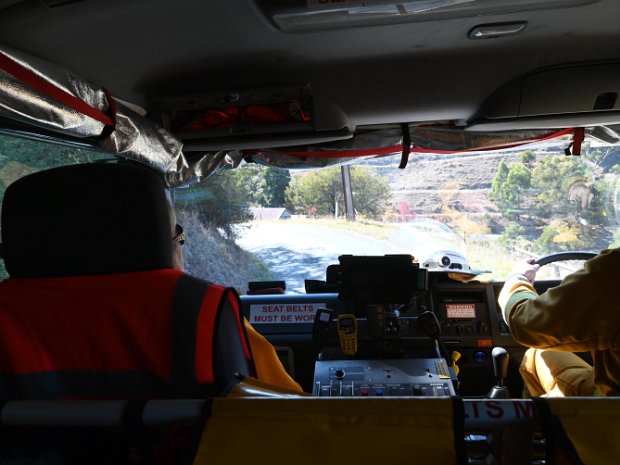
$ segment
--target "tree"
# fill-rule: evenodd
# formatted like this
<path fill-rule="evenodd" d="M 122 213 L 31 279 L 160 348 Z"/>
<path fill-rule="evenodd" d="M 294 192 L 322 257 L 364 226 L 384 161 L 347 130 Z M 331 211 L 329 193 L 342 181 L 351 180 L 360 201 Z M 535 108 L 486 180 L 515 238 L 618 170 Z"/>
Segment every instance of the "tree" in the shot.
<path fill-rule="evenodd" d="M 525 151 L 520 154 L 520 162 L 524 165 L 531 169 L 533 167 L 535 160 L 535 155 L 530 151 Z"/>
<path fill-rule="evenodd" d="M 552 213 L 558 213 L 567 214 L 574 210 L 571 204 L 569 193 L 571 185 L 579 181 L 587 183 L 586 176 L 586 166 L 580 160 L 573 157 L 545 157 L 541 162 L 532 172 L 532 178 L 531 182 L 533 187 L 540 192 L 537 196 L 536 201 L 537 208 L 548 216 Z"/>
<path fill-rule="evenodd" d="M 351 180 L 353 192 L 353 204 L 356 211 L 371 218 L 380 218 L 384 211 L 387 203 L 391 197 L 391 192 L 388 179 L 385 177 L 374 173 L 371 168 L 363 167 L 353 167 L 351 170 Z"/>
<path fill-rule="evenodd" d="M 524 227 L 515 222 L 510 222 L 506 227 L 502 235 L 498 241 L 508 248 L 515 246 L 522 246 L 523 238 L 526 231 Z"/>
<path fill-rule="evenodd" d="M 502 187 L 506 180 L 508 175 L 509 170 L 506 164 L 502 158 L 499 164 L 494 178 L 492 182 L 491 189 L 489 196 L 489 200 L 499 205 L 501 198 L 501 193 Z"/>
<path fill-rule="evenodd" d="M 343 196 L 343 187 L 340 167 L 333 167 L 320 170 L 312 171 L 294 177 L 286 191 L 286 198 L 290 208 L 297 212 L 304 213 L 315 209 L 317 215 L 334 215 L 344 211 Z M 354 208 L 357 212 L 368 217 L 377 218 L 381 216 L 391 196 L 388 180 L 384 177 L 376 174 L 370 168 L 362 167 L 351 167 L 351 176 Z"/>
<path fill-rule="evenodd" d="M 531 172 L 529 168 L 523 164 L 515 164 L 510 165 L 509 171 L 504 185 L 502 186 L 503 196 L 512 209 L 520 210 L 523 204 L 521 204 L 524 192 L 531 186 Z"/>
<path fill-rule="evenodd" d="M 259 199 L 260 205 L 266 207 L 283 207 L 286 203 L 285 191 L 290 183 L 290 174 L 288 170 L 279 168 L 267 167 L 262 170 L 262 180 L 260 184 L 261 192 Z"/>
<path fill-rule="evenodd" d="M 492 186 L 489 195 L 489 199 L 494 202 L 505 216 L 513 217 L 518 216 L 518 212 L 521 208 L 521 204 L 524 193 L 531 185 L 531 172 L 529 167 L 522 163 L 512 163 L 508 168 L 502 159 L 499 165 L 495 176 L 492 182 Z M 522 156 L 522 160 L 527 160 L 528 156 Z"/>
<path fill-rule="evenodd" d="M 178 206 L 186 209 L 190 207 L 197 212 L 201 220 L 210 226 L 221 230 L 227 239 L 235 239 L 235 234 L 232 225 L 253 219 L 249 206 L 258 203 L 259 188 L 262 178 L 260 174 L 261 168 L 256 165 L 249 164 L 237 169 L 223 170 L 212 175 L 202 182 L 194 185 L 189 188 L 183 188 L 175 189 L 175 201 Z"/>
<path fill-rule="evenodd" d="M 342 201 L 343 194 L 339 168 L 330 168 L 328 169 L 312 171 L 293 178 L 285 194 L 288 204 L 293 211 L 304 214 L 311 210 L 317 215 L 334 215 Z"/>
<path fill-rule="evenodd" d="M 562 220 L 554 220 L 544 228 L 539 238 L 533 244 L 535 250 L 541 253 L 551 253 L 561 251 L 566 251 L 575 250 L 583 247 L 584 243 L 579 237 L 580 231 L 578 227 Z"/>

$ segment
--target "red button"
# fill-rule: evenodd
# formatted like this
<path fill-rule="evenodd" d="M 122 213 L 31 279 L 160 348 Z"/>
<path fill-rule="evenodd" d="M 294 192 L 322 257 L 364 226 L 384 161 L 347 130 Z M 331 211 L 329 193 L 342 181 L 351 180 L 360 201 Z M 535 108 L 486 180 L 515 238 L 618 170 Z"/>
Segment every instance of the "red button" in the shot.
<path fill-rule="evenodd" d="M 492 339 L 478 339 L 477 342 L 477 347 L 492 347 L 493 343 Z"/>

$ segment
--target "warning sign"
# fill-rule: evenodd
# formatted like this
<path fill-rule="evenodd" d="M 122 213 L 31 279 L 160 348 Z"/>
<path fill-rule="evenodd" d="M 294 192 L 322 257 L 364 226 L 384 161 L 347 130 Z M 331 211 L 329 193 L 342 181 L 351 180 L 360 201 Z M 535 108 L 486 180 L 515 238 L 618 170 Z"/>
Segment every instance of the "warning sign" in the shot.
<path fill-rule="evenodd" d="M 300 303 L 294 304 L 271 304 L 250 305 L 250 311 L 249 320 L 251 324 L 280 324 L 285 323 L 289 324 L 306 323 L 313 323 L 317 309 L 326 307 L 326 303 L 310 303 L 306 304 Z"/>
<path fill-rule="evenodd" d="M 475 304 L 446 304 L 447 318 L 461 318 L 472 319 L 476 318 L 476 311 Z"/>

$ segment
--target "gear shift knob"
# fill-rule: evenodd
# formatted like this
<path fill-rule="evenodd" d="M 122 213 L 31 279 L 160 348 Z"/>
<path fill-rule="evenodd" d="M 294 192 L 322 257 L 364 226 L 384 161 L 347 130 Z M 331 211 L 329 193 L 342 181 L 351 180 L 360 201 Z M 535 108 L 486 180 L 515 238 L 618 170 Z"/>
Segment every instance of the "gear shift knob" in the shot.
<path fill-rule="evenodd" d="M 507 386 L 503 384 L 508 375 L 508 369 L 509 355 L 505 349 L 501 347 L 494 347 L 491 353 L 492 357 L 494 373 L 497 379 L 497 385 L 491 388 L 490 392 L 487 395 L 488 398 L 497 399 L 506 399 L 510 398 L 510 392 Z"/>
<path fill-rule="evenodd" d="M 509 353 L 502 347 L 495 347 L 492 351 L 492 358 L 494 373 L 498 381 L 498 386 L 504 386 L 504 381 L 508 375 Z"/>

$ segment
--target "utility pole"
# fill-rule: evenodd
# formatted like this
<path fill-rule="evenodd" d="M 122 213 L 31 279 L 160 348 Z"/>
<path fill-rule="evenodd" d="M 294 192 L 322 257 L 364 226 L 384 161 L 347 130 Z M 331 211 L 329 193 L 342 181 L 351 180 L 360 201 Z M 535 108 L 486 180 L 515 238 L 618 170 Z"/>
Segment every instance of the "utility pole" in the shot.
<path fill-rule="evenodd" d="M 353 202 L 350 169 L 349 165 L 342 165 L 341 170 L 343 183 L 344 199 L 346 218 L 349 221 L 355 221 L 355 214 Z"/>

